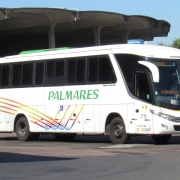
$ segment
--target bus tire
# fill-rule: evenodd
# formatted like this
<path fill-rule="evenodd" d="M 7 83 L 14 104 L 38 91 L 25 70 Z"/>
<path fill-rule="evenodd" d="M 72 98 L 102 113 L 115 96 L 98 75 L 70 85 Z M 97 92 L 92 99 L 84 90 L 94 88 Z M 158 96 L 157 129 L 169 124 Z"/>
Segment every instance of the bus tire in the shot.
<path fill-rule="evenodd" d="M 123 119 L 119 117 L 114 117 L 116 118 L 113 118 L 110 124 L 109 130 L 109 134 L 111 141 L 115 144 L 124 144 L 129 142 L 127 141 L 129 141 L 131 137 L 130 135 L 126 133 L 126 130 L 125 125 Z"/>
<path fill-rule="evenodd" d="M 152 139 L 157 143 L 162 143 L 160 144 L 167 143 L 169 139 L 170 139 L 172 135 L 170 134 L 166 134 L 168 135 L 151 135 Z"/>
<path fill-rule="evenodd" d="M 57 140 L 62 141 L 71 141 L 75 138 L 77 134 L 75 133 L 55 133 L 54 136 L 55 136 Z"/>
<path fill-rule="evenodd" d="M 16 134 L 18 139 L 21 141 L 27 141 L 32 140 L 32 134 L 29 129 L 29 125 L 28 121 L 26 117 L 20 117 L 17 121 L 15 127 Z"/>

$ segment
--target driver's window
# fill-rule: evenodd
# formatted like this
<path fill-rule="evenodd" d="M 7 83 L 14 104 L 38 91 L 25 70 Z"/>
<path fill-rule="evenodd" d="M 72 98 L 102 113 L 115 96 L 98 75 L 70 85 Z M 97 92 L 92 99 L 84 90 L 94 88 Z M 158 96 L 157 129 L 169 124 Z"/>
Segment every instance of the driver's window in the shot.
<path fill-rule="evenodd" d="M 134 77 L 135 77 L 134 80 L 134 95 L 139 98 L 145 101 L 150 102 L 151 102 L 150 88 L 149 85 L 147 75 L 145 71 L 141 70 L 137 71 L 136 70 Z"/>

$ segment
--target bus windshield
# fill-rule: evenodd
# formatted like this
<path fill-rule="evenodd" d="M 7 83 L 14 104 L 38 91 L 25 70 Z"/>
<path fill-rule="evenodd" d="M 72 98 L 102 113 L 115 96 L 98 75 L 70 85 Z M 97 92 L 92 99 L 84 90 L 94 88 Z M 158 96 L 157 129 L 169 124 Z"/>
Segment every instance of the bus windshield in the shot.
<path fill-rule="evenodd" d="M 153 82 L 154 88 L 156 102 L 157 101 L 161 103 L 165 103 L 169 105 L 175 106 L 180 105 L 180 96 L 179 92 L 180 88 L 180 75 L 179 71 L 180 63 L 175 60 L 170 60 L 148 59 L 148 61 L 154 64 L 158 67 L 159 71 L 159 78 L 160 78 L 158 83 Z"/>

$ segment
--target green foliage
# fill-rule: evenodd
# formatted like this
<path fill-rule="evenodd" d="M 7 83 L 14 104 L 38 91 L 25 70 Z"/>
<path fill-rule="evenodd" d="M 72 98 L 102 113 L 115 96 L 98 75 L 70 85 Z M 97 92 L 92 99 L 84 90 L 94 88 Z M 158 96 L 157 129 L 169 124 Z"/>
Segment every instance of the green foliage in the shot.
<path fill-rule="evenodd" d="M 158 42 L 160 43 L 156 43 L 161 46 L 166 46 L 170 47 L 171 45 L 163 43 L 164 42 Z"/>
<path fill-rule="evenodd" d="M 166 44 L 162 42 L 156 43 L 161 46 L 165 46 L 172 47 L 180 49 L 180 38 L 175 38 L 172 43 L 173 44 Z"/>
<path fill-rule="evenodd" d="M 175 38 L 173 41 L 171 46 L 175 48 L 176 48 L 180 49 L 180 38 Z"/>

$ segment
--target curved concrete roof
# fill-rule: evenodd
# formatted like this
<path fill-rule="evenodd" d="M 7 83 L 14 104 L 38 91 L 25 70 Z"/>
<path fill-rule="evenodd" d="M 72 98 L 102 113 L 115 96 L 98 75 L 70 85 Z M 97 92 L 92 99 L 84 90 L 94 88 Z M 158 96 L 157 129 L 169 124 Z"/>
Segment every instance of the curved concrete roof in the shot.
<path fill-rule="evenodd" d="M 90 46 L 104 44 L 109 44 L 126 43 L 127 39 L 132 39 L 136 38 L 146 40 L 153 40 L 154 37 L 167 36 L 170 29 L 170 24 L 163 20 L 158 20 L 150 17 L 144 16 L 134 15 L 130 16 L 122 14 L 110 12 L 96 11 L 76 11 L 64 9 L 50 8 L 0 8 L 0 42 L 5 44 L 8 42 L 15 41 L 19 46 L 23 47 L 22 50 L 32 49 L 39 48 L 57 47 L 64 46 Z M 25 40 L 29 45 L 24 46 L 22 45 Z M 38 40 L 33 47 L 32 39 L 34 41 Z"/>

